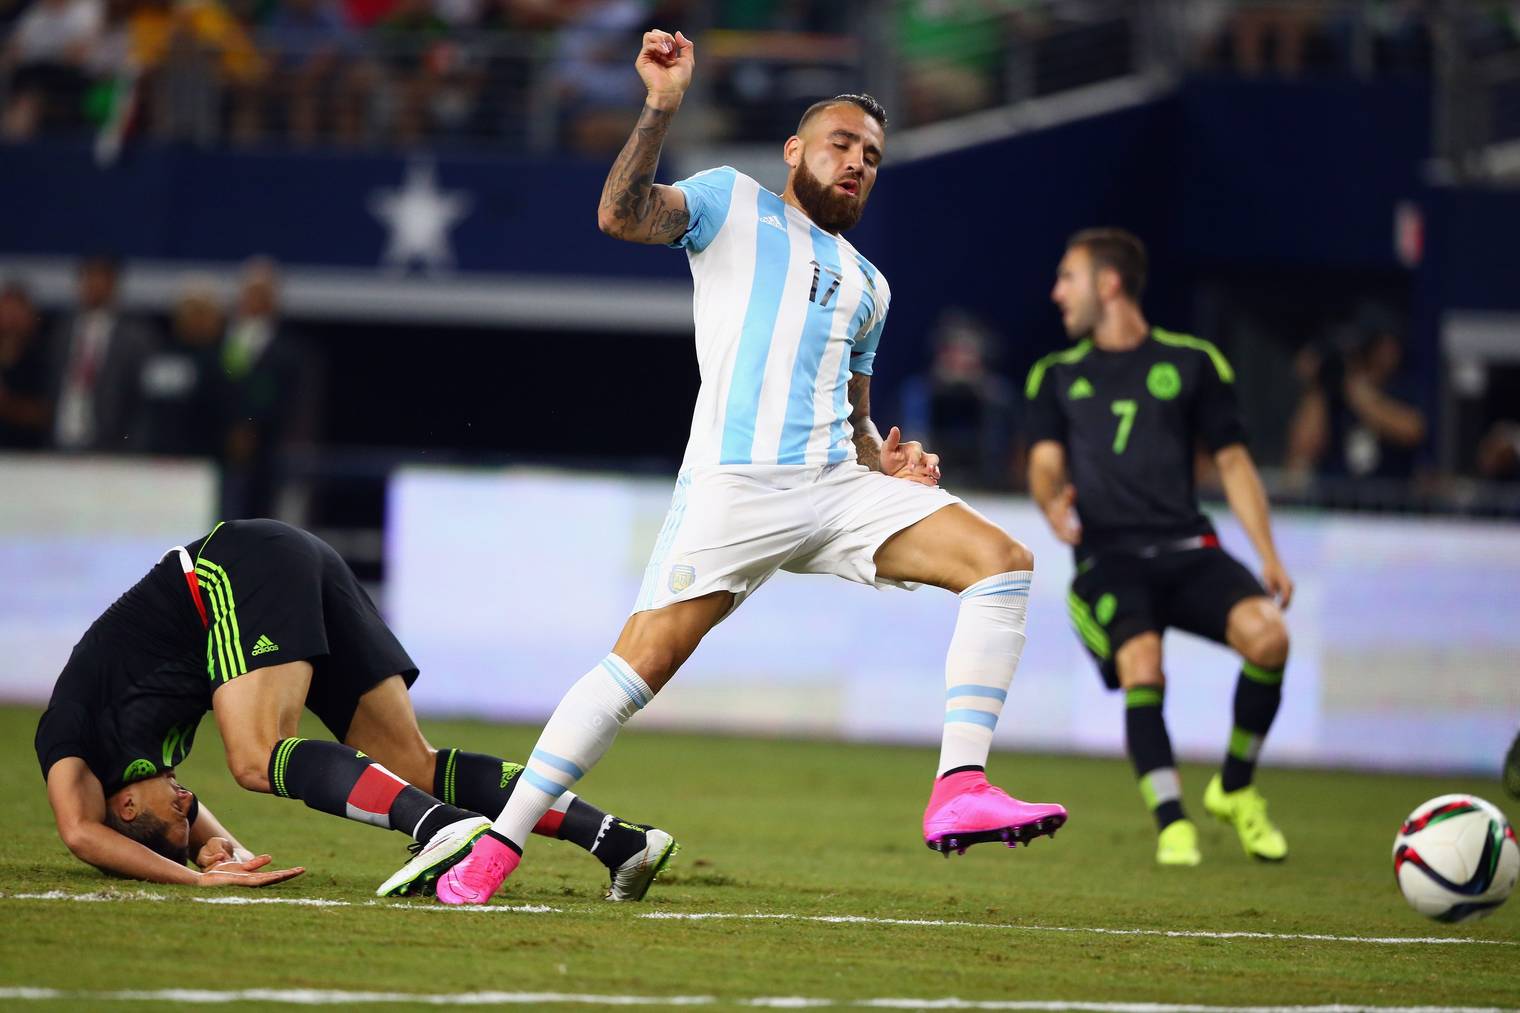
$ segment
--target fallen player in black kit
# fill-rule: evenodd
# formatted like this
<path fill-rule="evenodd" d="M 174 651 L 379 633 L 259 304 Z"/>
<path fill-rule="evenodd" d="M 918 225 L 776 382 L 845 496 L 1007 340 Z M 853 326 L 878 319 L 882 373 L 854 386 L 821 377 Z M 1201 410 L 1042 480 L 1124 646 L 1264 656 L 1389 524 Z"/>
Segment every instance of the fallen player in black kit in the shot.
<path fill-rule="evenodd" d="M 235 780 L 246 789 L 298 799 L 323 812 L 408 833 L 416 856 L 376 891 L 385 896 L 429 892 L 436 877 L 467 853 L 515 788 L 523 766 L 499 758 L 430 746 L 418 727 L 408 692 L 419 672 L 348 567 L 328 545 L 303 530 L 271 520 L 228 521 L 188 546 L 176 547 L 92 624 L 72 653 L 38 726 L 35 744 L 60 836 L 76 857 L 114 875 L 162 883 L 260 886 L 293 878 L 304 869 L 269 869 L 269 855 L 253 855 L 176 778 L 204 712 L 214 710 Z M 598 858 L 610 873 L 609 900 L 639 900 L 678 847 L 662 830 L 624 822 L 567 793 L 534 831 L 574 842 Z M 318 716 L 338 741 L 305 740 L 295 736 L 302 706 Z"/>

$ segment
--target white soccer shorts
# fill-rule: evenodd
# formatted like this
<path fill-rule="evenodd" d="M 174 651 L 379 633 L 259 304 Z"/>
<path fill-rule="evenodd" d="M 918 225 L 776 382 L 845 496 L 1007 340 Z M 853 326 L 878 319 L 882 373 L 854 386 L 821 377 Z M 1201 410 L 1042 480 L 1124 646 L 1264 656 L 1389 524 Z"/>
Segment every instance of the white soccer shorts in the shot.
<path fill-rule="evenodd" d="M 656 542 L 633 612 L 647 611 L 726 589 L 735 595 L 735 607 L 777 571 L 831 574 L 871 586 L 912 588 L 918 585 L 878 578 L 874 561 L 876 550 L 894 534 L 960 499 L 941 489 L 890 477 L 852 461 L 826 466 L 700 465 L 680 473 L 669 512 Z"/>

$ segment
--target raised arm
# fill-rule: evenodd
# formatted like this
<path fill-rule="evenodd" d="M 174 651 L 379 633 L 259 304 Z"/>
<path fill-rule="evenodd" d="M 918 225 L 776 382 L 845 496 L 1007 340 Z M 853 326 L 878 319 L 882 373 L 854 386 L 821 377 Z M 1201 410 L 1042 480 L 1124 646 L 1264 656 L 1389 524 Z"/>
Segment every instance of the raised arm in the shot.
<path fill-rule="evenodd" d="M 684 194 L 677 188 L 653 183 L 664 139 L 691 79 L 694 63 L 694 45 L 678 31 L 674 36 L 656 29 L 646 33 L 635 67 L 648 90 L 646 101 L 632 135 L 616 159 L 605 182 L 598 209 L 598 226 L 604 234 L 628 241 L 649 244 L 668 244 L 681 238 L 688 228 L 689 214 Z"/>
<path fill-rule="evenodd" d="M 1270 515 L 1267 496 L 1249 452 L 1243 444 L 1236 443 L 1222 448 L 1214 454 L 1226 496 L 1231 508 L 1251 541 L 1263 565 L 1262 581 L 1268 591 L 1278 599 L 1285 609 L 1291 601 L 1294 585 L 1278 557 L 1270 526 Z"/>

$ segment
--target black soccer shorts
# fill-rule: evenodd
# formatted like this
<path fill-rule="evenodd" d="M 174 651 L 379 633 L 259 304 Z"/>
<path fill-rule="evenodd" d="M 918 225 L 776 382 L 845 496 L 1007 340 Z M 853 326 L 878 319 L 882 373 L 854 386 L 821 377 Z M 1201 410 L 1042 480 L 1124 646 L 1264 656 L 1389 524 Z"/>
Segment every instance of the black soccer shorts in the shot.
<path fill-rule="evenodd" d="M 419 671 L 348 566 L 329 545 L 303 530 L 269 519 L 224 522 L 204 541 L 195 560 L 196 575 L 209 624 L 206 664 L 214 689 L 252 670 L 295 661 L 309 660 L 315 668 L 306 705 L 340 741 L 345 736 L 360 696 L 387 678 L 399 674 L 410 688 Z"/>
<path fill-rule="evenodd" d="M 1068 612 L 1077 634 L 1096 663 L 1104 683 L 1112 690 L 1120 686 L 1114 658 L 1120 648 L 1133 637 L 1150 632 L 1162 633 L 1172 627 L 1225 644 L 1228 614 L 1241 600 L 1268 594 L 1259 581 L 1244 565 L 1219 547 L 1205 547 L 1164 553 L 1149 557 L 1115 552 L 1090 557 L 1081 563 L 1068 595 Z"/>

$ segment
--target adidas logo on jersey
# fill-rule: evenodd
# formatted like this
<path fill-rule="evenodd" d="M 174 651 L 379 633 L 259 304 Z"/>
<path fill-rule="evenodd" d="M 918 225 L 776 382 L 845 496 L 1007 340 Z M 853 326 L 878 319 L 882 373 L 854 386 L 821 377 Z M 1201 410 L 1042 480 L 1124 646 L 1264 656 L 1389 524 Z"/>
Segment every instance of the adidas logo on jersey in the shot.
<path fill-rule="evenodd" d="M 759 219 L 760 223 L 785 231 L 786 227 L 780 218 L 773 214 L 769 214 L 763 216 Z"/>
<path fill-rule="evenodd" d="M 260 635 L 252 649 L 251 653 L 255 656 L 278 651 L 279 647 L 266 636 Z"/>
<path fill-rule="evenodd" d="M 1067 395 L 1069 400 L 1077 400 L 1092 397 L 1095 392 L 1091 384 L 1085 377 L 1081 377 L 1072 383 L 1068 390 Z"/>

